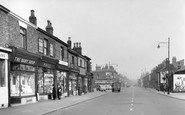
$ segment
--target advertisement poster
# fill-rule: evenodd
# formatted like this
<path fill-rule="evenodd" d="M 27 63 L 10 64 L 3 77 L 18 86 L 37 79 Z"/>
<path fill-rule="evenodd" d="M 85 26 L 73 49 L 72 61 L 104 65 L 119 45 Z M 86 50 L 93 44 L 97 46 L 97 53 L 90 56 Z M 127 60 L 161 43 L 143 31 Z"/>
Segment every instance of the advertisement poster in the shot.
<path fill-rule="evenodd" d="M 185 91 L 185 74 L 174 74 L 173 79 L 173 90 L 178 92 Z"/>

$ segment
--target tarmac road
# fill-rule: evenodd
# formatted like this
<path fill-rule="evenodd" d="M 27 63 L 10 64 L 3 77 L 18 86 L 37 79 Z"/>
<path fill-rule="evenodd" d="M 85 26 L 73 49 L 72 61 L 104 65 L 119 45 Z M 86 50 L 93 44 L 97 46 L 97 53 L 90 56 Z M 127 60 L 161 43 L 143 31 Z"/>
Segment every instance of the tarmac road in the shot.
<path fill-rule="evenodd" d="M 99 97 L 95 99 L 84 102 L 77 105 L 62 109 L 52 112 L 46 115 L 184 115 L 185 113 L 185 102 L 184 100 L 180 100 L 163 95 L 158 94 L 147 89 L 135 87 L 131 87 L 129 88 L 124 89 L 119 93 L 109 93 L 106 95 Z"/>

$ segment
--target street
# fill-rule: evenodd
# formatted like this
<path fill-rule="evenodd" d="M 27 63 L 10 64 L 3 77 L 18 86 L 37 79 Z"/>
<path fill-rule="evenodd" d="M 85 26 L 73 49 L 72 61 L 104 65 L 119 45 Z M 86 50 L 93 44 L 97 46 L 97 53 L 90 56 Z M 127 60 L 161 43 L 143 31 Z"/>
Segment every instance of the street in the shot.
<path fill-rule="evenodd" d="M 184 110 L 185 105 L 185 101 L 176 99 L 163 95 L 161 95 L 151 91 L 150 89 L 147 89 L 135 87 L 132 87 L 124 89 L 119 93 L 113 93 L 111 92 L 106 95 L 85 102 L 77 105 L 58 110 L 47 114 L 48 115 L 183 115 L 185 112 L 185 108 Z"/>

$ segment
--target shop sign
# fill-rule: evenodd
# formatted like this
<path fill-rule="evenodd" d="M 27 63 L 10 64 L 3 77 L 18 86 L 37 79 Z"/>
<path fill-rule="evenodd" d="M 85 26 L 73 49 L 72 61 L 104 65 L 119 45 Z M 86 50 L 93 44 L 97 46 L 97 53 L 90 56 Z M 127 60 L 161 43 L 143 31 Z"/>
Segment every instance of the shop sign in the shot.
<path fill-rule="evenodd" d="M 54 68 L 54 65 L 47 63 L 44 62 L 40 65 L 47 68 Z"/>
<path fill-rule="evenodd" d="M 0 53 L 0 58 L 3 59 L 8 59 L 8 54 L 1 52 Z"/>
<path fill-rule="evenodd" d="M 68 62 L 64 62 L 66 61 L 59 60 L 59 64 L 63 65 L 68 66 Z"/>
<path fill-rule="evenodd" d="M 17 62 L 27 64 L 35 65 L 36 63 L 36 61 L 32 60 L 19 57 L 14 57 L 14 61 Z"/>
<path fill-rule="evenodd" d="M 80 72 L 80 75 L 86 75 L 86 70 L 82 68 L 79 68 Z"/>

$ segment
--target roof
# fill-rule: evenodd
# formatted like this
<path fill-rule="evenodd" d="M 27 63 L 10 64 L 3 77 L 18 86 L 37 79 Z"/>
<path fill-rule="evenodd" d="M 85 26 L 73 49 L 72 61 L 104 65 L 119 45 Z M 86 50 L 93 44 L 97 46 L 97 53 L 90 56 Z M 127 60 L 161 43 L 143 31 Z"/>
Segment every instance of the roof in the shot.
<path fill-rule="evenodd" d="M 61 43 L 67 47 L 68 47 L 68 44 L 61 40 L 57 37 L 56 37 L 42 29 L 38 27 L 37 30 L 43 33 L 44 34 L 45 34 L 50 37 L 52 38 L 60 43 Z"/>
<path fill-rule="evenodd" d="M 175 73 L 178 73 L 176 74 L 181 73 L 185 73 L 185 66 L 181 67 L 183 68 L 178 69 Z"/>
<path fill-rule="evenodd" d="M 9 13 L 10 11 L 10 10 L 0 4 L 0 9 L 6 13 Z"/>
<path fill-rule="evenodd" d="M 87 57 L 89 56 L 83 55 L 86 59 L 91 60 L 91 58 Z"/>
<path fill-rule="evenodd" d="M 72 49 L 68 49 L 69 52 L 77 56 L 79 55 L 81 55 Z"/>

